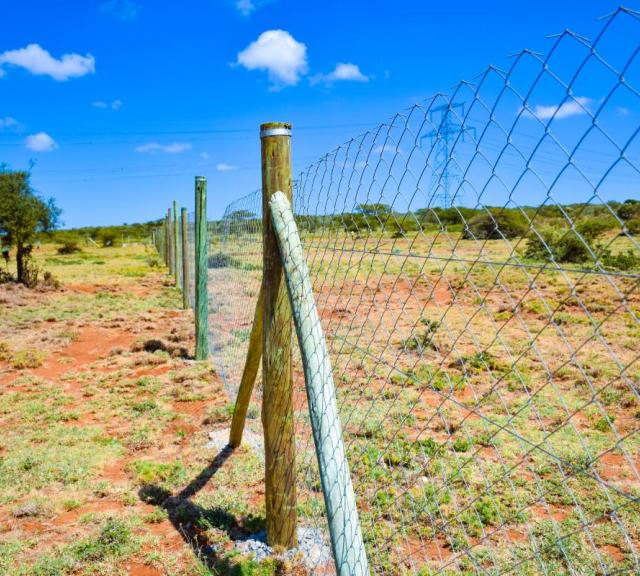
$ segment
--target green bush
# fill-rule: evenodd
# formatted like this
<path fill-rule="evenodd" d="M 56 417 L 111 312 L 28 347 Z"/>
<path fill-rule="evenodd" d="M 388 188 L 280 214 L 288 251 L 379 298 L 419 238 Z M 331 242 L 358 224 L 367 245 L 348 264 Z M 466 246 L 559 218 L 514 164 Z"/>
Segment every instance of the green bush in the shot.
<path fill-rule="evenodd" d="M 577 232 L 586 240 L 590 242 L 594 240 L 606 232 L 614 229 L 619 228 L 619 223 L 612 217 L 605 217 L 600 217 L 586 218 L 578 221 L 575 227 Z"/>
<path fill-rule="evenodd" d="M 635 236 L 640 234 L 640 218 L 630 220 L 626 221 L 626 226 L 627 232 L 631 235 Z"/>
<path fill-rule="evenodd" d="M 477 239 L 482 240 L 519 237 L 525 234 L 528 227 L 525 218 L 520 213 L 506 209 L 504 210 L 493 210 L 490 212 L 484 212 L 472 217 L 468 222 L 463 232 L 463 237 L 467 239 Z"/>
<path fill-rule="evenodd" d="M 63 242 L 57 249 L 57 253 L 61 255 L 66 255 L 76 253 L 82 251 L 78 244 L 78 240 L 72 239 L 68 239 L 63 241 Z"/>
<path fill-rule="evenodd" d="M 572 231 L 563 234 L 550 230 L 539 232 L 539 235 L 533 234 L 529 236 L 525 253 L 525 257 L 530 259 L 547 261 L 554 260 L 560 263 L 582 263 L 592 259 L 592 257 L 585 243 Z"/>

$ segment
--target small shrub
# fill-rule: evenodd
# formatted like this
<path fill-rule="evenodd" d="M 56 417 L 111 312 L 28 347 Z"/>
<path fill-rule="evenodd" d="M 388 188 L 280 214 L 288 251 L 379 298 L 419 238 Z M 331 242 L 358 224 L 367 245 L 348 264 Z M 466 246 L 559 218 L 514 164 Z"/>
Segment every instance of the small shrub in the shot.
<path fill-rule="evenodd" d="M 171 485 L 177 484 L 184 478 L 186 473 L 184 467 L 181 462 L 164 463 L 160 463 L 149 461 L 139 461 L 132 464 L 136 476 L 136 480 L 141 484 L 148 484 L 167 483 Z"/>
<path fill-rule="evenodd" d="M 629 234 L 633 236 L 640 235 L 640 218 L 636 218 L 626 222 L 626 229 Z"/>
<path fill-rule="evenodd" d="M 42 352 L 35 350 L 24 350 L 13 354 L 11 358 L 11 366 L 15 369 L 19 370 L 31 368 L 37 368 L 43 365 L 44 356 Z"/>
<path fill-rule="evenodd" d="M 636 269 L 640 267 L 640 258 L 634 251 L 630 249 L 626 252 L 621 252 L 617 254 L 612 254 L 610 250 L 606 248 L 600 256 L 600 260 L 604 266 L 604 267 L 616 270 L 627 271 L 632 269 Z"/>
<path fill-rule="evenodd" d="M 561 234 L 551 230 L 541 231 L 539 235 L 533 234 L 529 236 L 527 247 L 525 253 L 525 257 L 530 259 L 547 261 L 554 260 L 560 263 L 581 263 L 593 259 L 585 242 L 578 237 L 573 231 Z"/>
<path fill-rule="evenodd" d="M 525 219 L 520 213 L 508 210 L 494 210 L 490 212 L 486 212 L 478 214 L 470 219 L 463 231 L 463 237 L 467 239 L 476 239 L 483 240 L 520 237 L 526 233 L 528 227 Z"/>
<path fill-rule="evenodd" d="M 57 253 L 61 255 L 67 255 L 77 253 L 82 251 L 78 244 L 78 240 L 65 240 L 57 249 Z"/>

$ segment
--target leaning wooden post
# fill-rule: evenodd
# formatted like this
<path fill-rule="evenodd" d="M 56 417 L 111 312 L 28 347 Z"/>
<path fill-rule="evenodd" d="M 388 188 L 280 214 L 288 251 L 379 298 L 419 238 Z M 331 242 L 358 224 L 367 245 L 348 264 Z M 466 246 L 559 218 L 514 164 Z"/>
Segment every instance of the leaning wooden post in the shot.
<path fill-rule="evenodd" d="M 244 369 L 235 403 L 230 434 L 229 447 L 236 448 L 241 444 L 246 418 L 262 355 L 263 329 L 263 304 L 264 294 L 261 286 L 257 300 Z"/>
<path fill-rule="evenodd" d="M 263 222 L 263 393 L 262 418 L 265 441 L 265 487 L 267 542 L 272 546 L 281 546 L 288 549 L 297 546 L 297 529 L 294 426 L 293 413 L 291 361 L 292 318 L 277 241 L 269 213 L 269 201 L 274 192 L 281 191 L 291 200 L 292 190 L 290 137 L 291 124 L 274 122 L 263 124 L 261 128 Z"/>
<path fill-rule="evenodd" d="M 190 306 L 190 294 L 189 271 L 188 233 L 188 224 L 187 209 L 183 207 L 181 211 L 182 249 L 182 285 L 183 305 L 183 309 L 188 309 Z"/>
<path fill-rule="evenodd" d="M 179 227 L 179 219 L 177 202 L 174 199 L 173 204 L 173 243 L 174 267 L 174 275 L 176 286 L 179 286 L 181 269 L 180 256 L 180 247 L 179 236 L 180 232 Z"/>
<path fill-rule="evenodd" d="M 205 360 L 208 356 L 208 295 L 207 288 L 208 272 L 207 257 L 208 259 L 207 240 L 206 177 L 198 176 L 195 180 L 195 293 L 196 300 L 195 309 L 196 343 L 196 360 Z"/>

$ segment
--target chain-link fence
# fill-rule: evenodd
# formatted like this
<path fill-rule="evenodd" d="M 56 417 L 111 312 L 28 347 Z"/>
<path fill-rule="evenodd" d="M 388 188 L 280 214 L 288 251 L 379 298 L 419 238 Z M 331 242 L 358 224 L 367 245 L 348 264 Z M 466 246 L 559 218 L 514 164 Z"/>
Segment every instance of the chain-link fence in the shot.
<path fill-rule="evenodd" d="M 525 50 L 511 57 L 508 69 L 489 68 L 472 82 L 461 82 L 449 95 L 438 94 L 330 152 L 299 175 L 294 186 L 293 205 L 333 370 L 343 436 L 370 566 L 375 574 L 611 574 L 640 572 L 640 397 L 639 390 L 640 294 L 640 55 L 640 16 L 623 7 L 603 19 L 599 33 L 592 41 L 568 30 L 555 37 L 545 55 Z M 210 350 L 233 398 L 240 381 L 262 275 L 262 196 L 259 190 L 229 205 L 222 220 L 209 223 Z M 296 470 L 299 522 L 320 540 L 328 542 L 326 517 L 298 348 L 292 352 L 296 430 Z M 249 425 L 260 431 L 260 385 L 249 411 Z M 320 553 L 311 572 L 333 574 L 332 559 Z"/>

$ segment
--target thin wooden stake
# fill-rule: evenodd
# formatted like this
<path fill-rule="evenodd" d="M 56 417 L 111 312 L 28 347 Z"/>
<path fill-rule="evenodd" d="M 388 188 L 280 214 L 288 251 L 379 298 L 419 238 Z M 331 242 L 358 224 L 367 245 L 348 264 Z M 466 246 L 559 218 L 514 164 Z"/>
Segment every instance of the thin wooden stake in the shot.
<path fill-rule="evenodd" d="M 246 418 L 262 355 L 263 325 L 263 303 L 264 293 L 261 286 L 256 305 L 244 369 L 235 404 L 233 417 L 231 427 L 229 446 L 235 448 L 241 445 Z"/>

